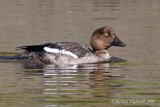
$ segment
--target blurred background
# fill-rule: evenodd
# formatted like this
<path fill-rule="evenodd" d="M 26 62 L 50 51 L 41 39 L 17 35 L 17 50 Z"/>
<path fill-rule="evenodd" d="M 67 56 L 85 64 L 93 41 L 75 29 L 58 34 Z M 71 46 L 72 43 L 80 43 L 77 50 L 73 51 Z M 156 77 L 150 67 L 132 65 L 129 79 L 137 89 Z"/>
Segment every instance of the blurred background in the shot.
<path fill-rule="evenodd" d="M 123 42 L 127 44 L 127 47 L 122 48 L 116 47 L 112 47 L 108 50 L 111 55 L 125 59 L 130 64 L 122 65 L 111 65 L 114 67 L 122 67 L 122 69 L 111 70 L 107 71 L 111 73 L 109 77 L 116 75 L 126 75 L 122 79 L 118 78 L 117 86 L 120 86 L 119 80 L 124 80 L 124 86 L 121 90 L 123 94 L 114 90 L 112 98 L 137 98 L 144 99 L 151 98 L 157 100 L 160 98 L 159 93 L 159 89 L 160 85 L 158 81 L 160 80 L 159 66 L 160 64 L 160 46 L 160 0 L 0 0 L 0 53 L 5 52 L 11 52 L 18 53 L 22 51 L 14 51 L 17 46 L 40 44 L 43 43 L 61 41 L 72 41 L 84 44 L 90 47 L 89 41 L 94 30 L 100 27 L 107 26 L 112 26 L 119 37 Z M 9 104 L 6 102 L 12 98 L 18 102 L 16 106 L 23 104 L 28 104 L 29 100 L 24 97 L 34 99 L 36 96 L 37 100 L 33 100 L 33 104 L 41 106 L 45 105 L 46 107 L 55 106 L 64 106 L 66 100 L 64 100 L 68 94 L 63 95 L 62 93 L 55 97 L 56 101 L 62 98 L 65 102 L 55 102 L 59 104 L 49 105 L 48 106 L 44 99 L 43 105 L 38 102 L 42 100 L 46 92 L 38 90 L 43 89 L 47 85 L 41 83 L 45 82 L 44 78 L 36 74 L 25 74 L 23 71 L 27 69 L 19 68 L 19 64 L 5 63 L 1 63 L 1 84 L 0 91 L 2 95 L 0 101 L 2 101 L 1 105 Z M 86 86 L 82 89 L 88 89 L 86 93 L 89 96 L 78 96 L 81 94 L 77 94 L 69 99 L 77 99 L 78 104 L 75 106 L 82 106 L 86 99 L 91 98 L 96 98 L 89 91 L 93 91 L 94 85 L 88 86 L 84 83 L 81 83 L 79 79 L 75 77 L 78 82 L 77 84 L 82 84 Z M 110 103 L 110 100 L 106 91 L 104 91 L 100 95 L 105 102 Z M 107 106 L 103 103 L 98 104 L 88 103 L 87 107 L 95 105 L 96 106 Z M 86 83 L 90 84 L 96 79 L 100 77 L 91 77 L 89 82 Z M 45 99 L 50 98 L 52 102 L 54 98 L 49 96 L 54 93 L 46 94 L 48 95 Z M 19 91 L 23 90 L 22 94 L 22 99 L 20 102 L 21 97 L 20 96 Z M 23 79 L 21 83 L 14 77 Z M 17 93 L 13 95 L 13 90 L 18 89 Z M 24 90 L 31 90 L 32 95 L 28 94 L 30 91 L 25 92 Z M 29 86 L 23 89 L 25 83 Z M 88 71 L 87 77 L 91 74 Z M 113 87 L 106 90 L 113 90 Z M 16 103 L 11 101 L 10 104 L 14 104 Z M 36 83 L 30 84 L 31 83 L 36 80 Z M 99 90 L 94 90 L 94 92 L 99 92 Z M 79 73 L 75 75 L 82 76 Z M 100 74 L 96 72 L 95 76 Z M 22 75 L 28 79 L 25 80 Z M 114 81 L 110 81 L 111 83 L 115 83 Z M 73 87 L 74 82 L 70 87 Z M 32 81 L 28 78 L 34 79 Z M 77 85 L 75 86 L 78 91 Z M 71 105 L 68 101 L 67 104 Z M 104 76 L 105 78 L 104 72 L 102 72 Z M 45 75 L 42 72 L 41 75 Z M 89 80 L 83 80 L 84 82 Z M 36 93 L 37 89 L 39 93 Z M 5 94 L 7 93 L 12 93 L 12 94 Z M 12 75 L 13 78 L 9 77 Z M 10 89 L 11 87 L 15 89 Z M 98 101 L 94 99 L 93 101 Z M 51 74 L 51 78 L 53 79 Z M 129 91 L 125 91 L 129 89 Z M 71 95 L 72 93 L 70 89 Z M 31 87 L 36 86 L 38 87 Z"/>

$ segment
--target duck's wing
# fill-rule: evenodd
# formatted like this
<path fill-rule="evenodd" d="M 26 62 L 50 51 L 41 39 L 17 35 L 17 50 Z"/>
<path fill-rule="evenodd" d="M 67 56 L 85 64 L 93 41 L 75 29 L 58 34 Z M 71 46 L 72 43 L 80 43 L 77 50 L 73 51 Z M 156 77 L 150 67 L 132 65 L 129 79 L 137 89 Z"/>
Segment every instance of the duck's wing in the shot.
<path fill-rule="evenodd" d="M 17 47 L 16 50 L 22 50 L 20 49 L 30 52 L 40 52 L 45 51 L 44 48 L 45 47 L 47 47 L 53 43 L 47 43 L 45 44 L 33 45 L 25 46 Z"/>
<path fill-rule="evenodd" d="M 84 45 L 74 42 L 55 42 L 53 43 L 49 43 L 37 45 L 25 46 L 17 47 L 17 49 L 23 49 L 29 52 L 42 52 L 53 53 L 64 54 L 69 55 L 76 58 L 79 58 L 85 56 L 88 52 L 88 54 L 92 54 L 91 49 Z"/>

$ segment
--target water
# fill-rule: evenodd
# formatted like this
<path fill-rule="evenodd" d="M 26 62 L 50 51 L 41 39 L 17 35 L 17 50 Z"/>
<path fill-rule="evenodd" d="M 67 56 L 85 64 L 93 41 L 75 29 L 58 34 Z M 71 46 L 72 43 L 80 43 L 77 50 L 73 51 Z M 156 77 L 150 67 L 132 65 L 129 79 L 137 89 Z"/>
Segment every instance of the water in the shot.
<path fill-rule="evenodd" d="M 57 41 L 74 41 L 89 46 L 89 40 L 93 31 L 98 28 L 103 26 L 110 25 L 115 29 L 116 33 L 123 42 L 128 46 L 124 48 L 112 47 L 107 51 L 112 55 L 127 60 L 127 62 L 94 64 L 84 64 L 65 67 L 67 66 L 60 67 L 52 65 L 39 66 L 35 65 L 28 65 L 19 60 L 11 59 L 13 60 L 1 60 L 0 65 L 0 106 L 3 107 L 60 107 L 87 107 L 98 106 L 102 107 L 111 106 L 122 106 L 139 105 L 144 106 L 149 105 L 150 107 L 159 105 L 160 93 L 159 88 L 160 90 L 160 67 L 159 69 L 160 61 L 159 51 L 160 41 L 159 33 L 160 23 L 160 0 L 105 0 L 85 0 L 87 1 L 79 0 L 40 0 L 14 0 L 10 1 L 6 0 L 0 0 L 0 56 L 13 56 L 22 51 L 15 51 L 15 47 L 26 45 L 36 44 Z"/>

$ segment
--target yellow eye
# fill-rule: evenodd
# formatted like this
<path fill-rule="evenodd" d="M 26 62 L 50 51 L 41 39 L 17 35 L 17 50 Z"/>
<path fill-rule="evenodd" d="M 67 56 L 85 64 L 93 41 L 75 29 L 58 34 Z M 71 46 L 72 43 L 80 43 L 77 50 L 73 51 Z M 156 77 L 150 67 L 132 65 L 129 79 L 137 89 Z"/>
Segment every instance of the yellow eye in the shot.
<path fill-rule="evenodd" d="M 110 34 L 106 33 L 103 35 L 107 37 L 107 36 Z"/>

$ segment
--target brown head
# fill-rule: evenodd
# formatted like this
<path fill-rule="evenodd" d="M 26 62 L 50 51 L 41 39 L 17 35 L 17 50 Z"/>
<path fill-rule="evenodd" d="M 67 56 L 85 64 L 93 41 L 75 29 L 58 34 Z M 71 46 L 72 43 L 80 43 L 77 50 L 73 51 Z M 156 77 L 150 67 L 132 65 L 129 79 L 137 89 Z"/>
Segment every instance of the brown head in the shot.
<path fill-rule="evenodd" d="M 108 49 L 111 45 L 112 46 L 125 47 L 127 45 L 123 43 L 116 35 L 113 28 L 109 26 L 105 26 L 105 27 L 100 28 L 94 31 L 90 41 L 90 44 L 93 49 L 93 51 L 104 50 Z"/>

